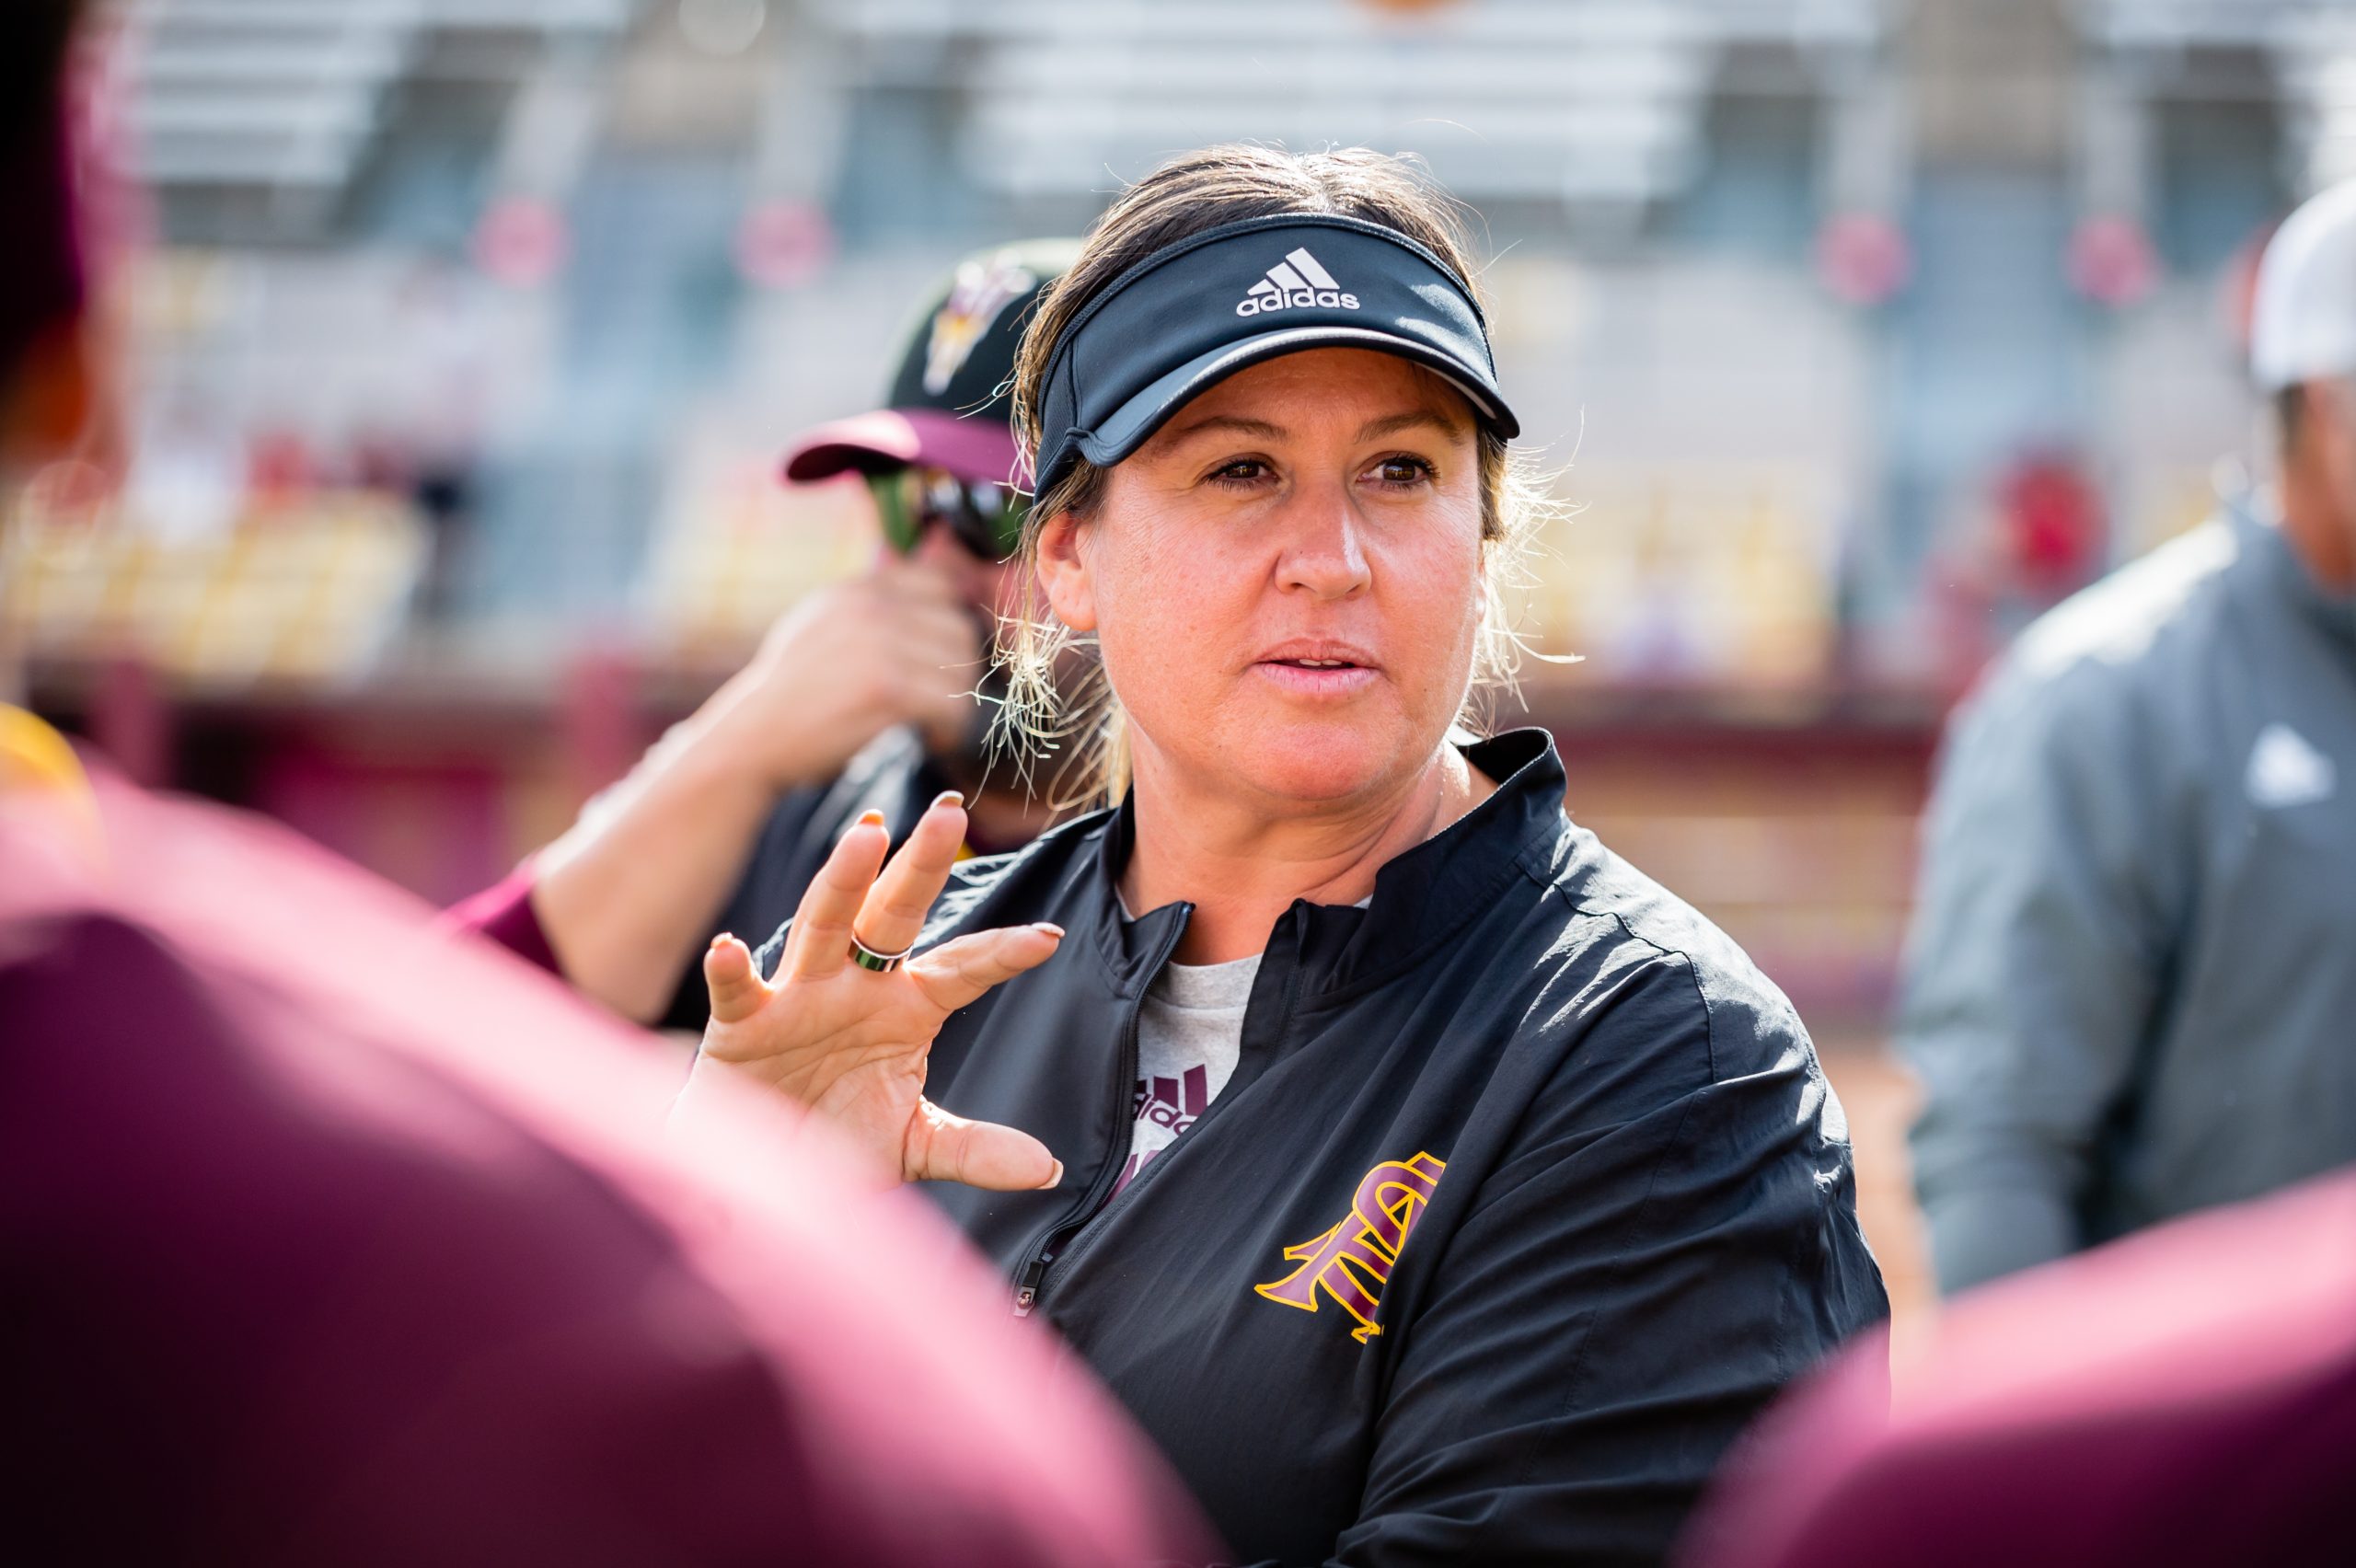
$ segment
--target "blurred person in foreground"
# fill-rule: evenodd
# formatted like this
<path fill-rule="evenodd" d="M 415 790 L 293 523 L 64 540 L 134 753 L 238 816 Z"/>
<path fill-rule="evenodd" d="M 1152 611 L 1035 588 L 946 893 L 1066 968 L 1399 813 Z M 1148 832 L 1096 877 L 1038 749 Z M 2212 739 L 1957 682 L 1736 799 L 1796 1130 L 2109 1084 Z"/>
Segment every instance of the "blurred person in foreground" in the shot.
<path fill-rule="evenodd" d="M 2324 1564 L 2348 1562 L 2356 1473 L 2356 1172 L 2341 1172 L 2260 1200 L 2189 1217 L 1975 1293 L 1943 1310 L 1887 1401 L 1877 1333 L 1771 1412 L 1734 1451 L 1679 1555 L 1686 1568 L 2171 1568 L 2179 1564 Z"/>
<path fill-rule="evenodd" d="M 1012 769 L 986 766 L 987 730 L 999 696 L 985 659 L 999 617 L 1012 609 L 1023 504 L 1011 483 L 1017 456 L 1006 394 L 1023 323 L 1078 242 L 1037 240 L 976 252 L 930 294 L 904 336 L 886 408 L 808 432 L 787 456 L 784 478 L 797 485 L 862 474 L 875 505 L 884 547 L 871 573 L 813 594 L 776 624 L 749 664 L 652 749 L 630 775 L 588 804 L 574 826 L 499 885 L 460 905 L 455 915 L 634 1020 L 700 1031 L 709 1014 L 698 955 L 718 931 L 768 931 L 789 917 L 838 836 L 871 808 L 904 836 L 936 794 L 954 789 L 968 801 L 968 847 L 985 855 L 1019 847 L 1047 824 L 1052 811 Z"/>
<path fill-rule="evenodd" d="M 995 1563 L 1086 1565 L 1205 1552 L 1175 1487 L 1068 1358 L 1008 1320 L 985 1275 L 932 1216 L 876 1188 L 768 1096 L 699 1097 L 691 1136 L 664 1136 L 676 1064 L 632 1032 L 514 963 L 443 935 L 409 898 L 256 818 L 144 794 L 77 762 L 54 731 L 4 708 L 0 712 L 0 1408 L 11 1470 L 0 1497 L 0 1540 L 17 1562 L 309 1564 Z M 79 285 L 33 293 L 24 254 L 71 254 L 74 213 L 55 83 L 72 17 L 66 6 L 16 0 L 0 12 L 0 63 L 28 77 L 0 100 L 0 205 L 13 224 L 0 304 L 2 492 L 69 445 L 75 352 L 26 350 L 75 333 Z"/>
<path fill-rule="evenodd" d="M 2254 311 L 2253 371 L 2277 410 L 2275 483 L 2227 495 L 2220 516 L 2068 601 L 2030 627 L 1953 723 L 1928 816 L 1919 914 L 1908 947 L 1897 1043 L 1926 1090 L 1911 1152 L 1941 1288 L 1950 1293 L 2207 1205 L 2246 1198 L 2356 1159 L 2356 184 L 2318 195 L 2284 223 L 2263 256 Z"/>
<path fill-rule="evenodd" d="M 1791 1006 L 1726 937 L 1566 819 L 1563 766 L 1542 730 L 1476 739 L 1459 727 L 1479 675 L 1502 658 L 1495 583 L 1533 518 L 1456 207 L 1408 163 L 1361 148 L 1302 156 L 1232 144 L 1176 158 L 1118 196 L 1026 331 L 1013 396 L 1038 484 L 1021 557 L 1037 584 L 1006 646 L 1011 717 L 1096 738 L 1105 810 L 1068 822 L 1014 855 L 957 863 L 965 814 L 945 793 L 891 856 L 880 813 L 858 819 L 758 958 L 729 937 L 707 954 L 714 1012 L 682 1099 L 750 1077 L 843 1130 L 883 1179 L 918 1181 L 1005 1274 L 1014 1311 L 1050 1321 L 1154 1437 L 1244 1563 L 1618 1562 L 1658 1560 L 1721 1451 L 1778 1390 L 1887 1306 L 1857 1221 L 1846 1126 Z M 1074 717 L 1051 674 L 1070 639 L 1091 640 L 1103 698 Z"/>
<path fill-rule="evenodd" d="M 1001 1294 L 931 1214 L 884 1192 L 774 1102 L 699 1102 L 687 1129 L 664 1125 L 679 1075 L 673 1055 L 503 956 L 437 932 L 426 909 L 266 822 L 139 793 L 99 772 L 93 784 L 102 864 L 92 866 L 75 824 L 0 793 L 0 1423 L 14 1458 L 0 1518 L 12 1560 L 31 1562 L 721 1564 L 724 1562 L 1095 1564 L 1206 1554 L 1182 1494 L 1080 1368 L 1006 1313 Z"/>

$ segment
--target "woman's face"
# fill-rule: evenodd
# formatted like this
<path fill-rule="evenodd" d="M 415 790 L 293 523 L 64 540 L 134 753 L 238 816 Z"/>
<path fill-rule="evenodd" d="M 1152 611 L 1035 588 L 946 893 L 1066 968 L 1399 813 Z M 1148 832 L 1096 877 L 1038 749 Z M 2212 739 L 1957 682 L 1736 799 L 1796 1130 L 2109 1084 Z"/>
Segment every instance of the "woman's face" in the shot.
<path fill-rule="evenodd" d="M 1043 581 L 1055 611 L 1071 628 L 1096 632 L 1109 681 L 1129 715 L 1133 765 L 1141 784 L 1159 776 L 1180 787 L 1256 793 L 1279 812 L 1369 798 L 1404 785 L 1430 762 L 1465 698 L 1484 601 L 1476 430 L 1467 401 L 1441 378 L 1399 357 L 1370 351 L 1321 348 L 1282 357 L 1236 374 L 1183 408 L 1144 447 L 1112 469 L 1102 505 L 1087 519 L 1052 518 L 1040 537 Z"/>

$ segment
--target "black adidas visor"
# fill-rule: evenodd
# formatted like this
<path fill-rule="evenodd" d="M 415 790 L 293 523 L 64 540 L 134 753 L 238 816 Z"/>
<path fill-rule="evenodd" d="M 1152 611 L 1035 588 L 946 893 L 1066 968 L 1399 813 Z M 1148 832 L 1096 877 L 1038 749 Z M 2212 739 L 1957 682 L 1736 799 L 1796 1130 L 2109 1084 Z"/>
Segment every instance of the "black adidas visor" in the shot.
<path fill-rule="evenodd" d="M 1282 355 L 1315 348 L 1349 347 L 1392 353 L 1426 366 L 1454 384 L 1486 426 L 1507 439 L 1520 432 L 1499 391 L 1483 316 L 1471 295 L 1436 255 L 1406 236 L 1369 222 L 1340 215 L 1280 214 L 1224 225 L 1160 250 L 1119 276 L 1067 327 L 1050 357 L 1041 403 L 1041 437 L 1032 489 L 1044 493 L 1082 459 L 1103 467 L 1126 459 L 1187 401 L 1242 369 Z"/>

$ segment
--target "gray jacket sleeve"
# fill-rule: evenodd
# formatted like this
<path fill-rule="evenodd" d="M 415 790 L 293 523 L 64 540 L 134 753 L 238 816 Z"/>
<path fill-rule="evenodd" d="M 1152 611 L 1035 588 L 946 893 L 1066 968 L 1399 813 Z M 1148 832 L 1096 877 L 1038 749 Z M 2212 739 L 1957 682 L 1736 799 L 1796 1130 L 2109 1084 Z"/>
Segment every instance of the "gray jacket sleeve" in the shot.
<path fill-rule="evenodd" d="M 1947 1293 L 2068 1253 L 2085 1244 L 2079 1221 L 2106 1122 L 2124 1100 L 2160 994 L 2174 923 L 2165 882 L 2180 860 L 2164 849 L 2165 771 L 2128 673 L 2096 658 L 2053 672 L 2031 672 L 2015 660 L 1955 721 L 1926 824 L 1919 905 L 1904 963 L 1898 1042 L 1926 1091 L 1911 1147 L 1940 1286 Z"/>

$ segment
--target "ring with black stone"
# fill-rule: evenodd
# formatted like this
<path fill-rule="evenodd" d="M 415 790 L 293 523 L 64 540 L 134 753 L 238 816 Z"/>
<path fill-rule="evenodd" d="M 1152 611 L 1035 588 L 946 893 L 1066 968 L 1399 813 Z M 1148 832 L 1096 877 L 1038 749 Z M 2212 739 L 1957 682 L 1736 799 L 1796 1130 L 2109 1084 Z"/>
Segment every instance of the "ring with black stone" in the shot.
<path fill-rule="evenodd" d="M 887 973 L 898 970 L 914 950 L 914 944 L 895 953 L 880 952 L 867 946 L 854 932 L 851 937 L 852 951 L 851 959 L 857 966 L 874 972 Z"/>

